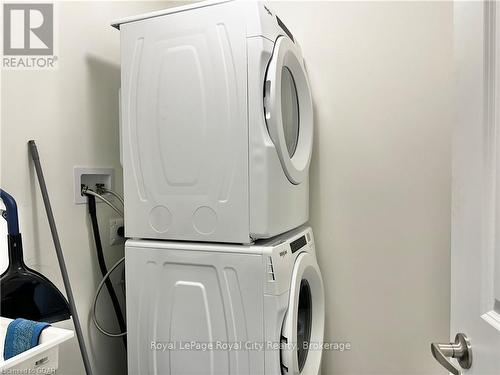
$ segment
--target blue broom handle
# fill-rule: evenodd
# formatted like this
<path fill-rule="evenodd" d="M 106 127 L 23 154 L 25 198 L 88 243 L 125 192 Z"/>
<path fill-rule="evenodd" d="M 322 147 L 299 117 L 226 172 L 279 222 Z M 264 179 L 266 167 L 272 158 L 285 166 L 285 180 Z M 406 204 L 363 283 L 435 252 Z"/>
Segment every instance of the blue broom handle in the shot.
<path fill-rule="evenodd" d="M 8 229 L 8 235 L 15 235 L 19 234 L 19 228 L 18 217 L 17 204 L 12 196 L 2 189 L 0 189 L 0 198 L 3 202 L 6 208 L 6 217 Z"/>

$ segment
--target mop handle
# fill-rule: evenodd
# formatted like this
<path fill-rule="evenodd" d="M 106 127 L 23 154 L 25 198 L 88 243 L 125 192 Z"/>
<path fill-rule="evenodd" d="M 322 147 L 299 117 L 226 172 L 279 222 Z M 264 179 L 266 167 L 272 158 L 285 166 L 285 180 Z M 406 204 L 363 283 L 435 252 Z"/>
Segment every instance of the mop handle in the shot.
<path fill-rule="evenodd" d="M 37 147 L 33 139 L 28 142 L 30 154 L 33 160 L 40 187 L 52 236 L 64 284 L 70 307 L 70 311 L 72 316 L 82 357 L 85 369 L 87 375 L 92 375 L 92 371 L 78 315 L 65 262 L 51 206 L 41 166 Z"/>

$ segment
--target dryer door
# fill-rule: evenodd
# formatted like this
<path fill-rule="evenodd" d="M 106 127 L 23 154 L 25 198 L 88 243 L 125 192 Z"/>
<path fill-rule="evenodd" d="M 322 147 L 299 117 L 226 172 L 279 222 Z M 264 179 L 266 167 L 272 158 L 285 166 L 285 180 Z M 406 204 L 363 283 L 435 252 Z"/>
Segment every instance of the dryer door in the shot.
<path fill-rule="evenodd" d="M 310 254 L 304 252 L 297 257 L 292 275 L 289 303 L 282 330 L 282 342 L 281 356 L 282 374 L 295 375 L 301 374 L 315 375 L 319 373 L 322 354 L 322 347 L 324 334 L 325 305 L 323 284 L 321 274 L 315 258 Z"/>
<path fill-rule="evenodd" d="M 264 88 L 264 109 L 267 126 L 272 140 L 275 146 L 284 171 L 289 180 L 294 184 L 299 184 L 307 178 L 312 151 L 313 133 L 313 115 L 312 100 L 308 81 L 300 49 L 288 36 L 280 36 L 276 41 L 273 53 L 267 70 Z"/>

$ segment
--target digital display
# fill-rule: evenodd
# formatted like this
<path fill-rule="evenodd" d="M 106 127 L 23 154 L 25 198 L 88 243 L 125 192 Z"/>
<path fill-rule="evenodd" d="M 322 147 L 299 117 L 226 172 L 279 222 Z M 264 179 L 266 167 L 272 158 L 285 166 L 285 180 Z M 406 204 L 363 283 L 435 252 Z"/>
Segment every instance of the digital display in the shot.
<path fill-rule="evenodd" d="M 307 241 L 305 236 L 302 236 L 290 243 L 291 251 L 293 254 L 307 244 Z"/>

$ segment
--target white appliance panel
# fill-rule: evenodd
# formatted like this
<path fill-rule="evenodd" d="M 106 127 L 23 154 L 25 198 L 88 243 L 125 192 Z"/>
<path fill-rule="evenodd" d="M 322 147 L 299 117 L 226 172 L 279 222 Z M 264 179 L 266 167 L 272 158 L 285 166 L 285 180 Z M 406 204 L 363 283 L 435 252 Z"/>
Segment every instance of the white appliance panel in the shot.
<path fill-rule="evenodd" d="M 166 16 L 125 24 L 122 28 L 122 91 L 124 107 L 123 120 L 124 161 L 127 236 L 146 238 L 182 238 L 179 233 L 194 240 L 204 240 L 211 237 L 224 237 L 226 242 L 249 242 L 248 227 L 248 155 L 246 101 L 246 52 L 244 44 L 237 42 L 245 36 L 244 20 L 222 3 L 216 13 L 202 9 L 197 12 L 179 14 L 165 21 Z"/>
<path fill-rule="evenodd" d="M 263 342 L 264 327 L 263 318 L 263 286 L 253 270 L 262 268 L 262 256 L 247 254 L 215 254 L 206 252 L 127 247 L 126 255 L 127 311 L 129 346 L 128 364 L 129 374 L 215 374 L 262 374 L 265 369 L 257 351 L 237 350 L 202 350 L 198 347 L 190 347 L 190 342 L 211 343 Z M 174 349 L 162 350 L 161 345 L 176 345 Z M 259 331 L 254 327 L 262 327 Z"/>

